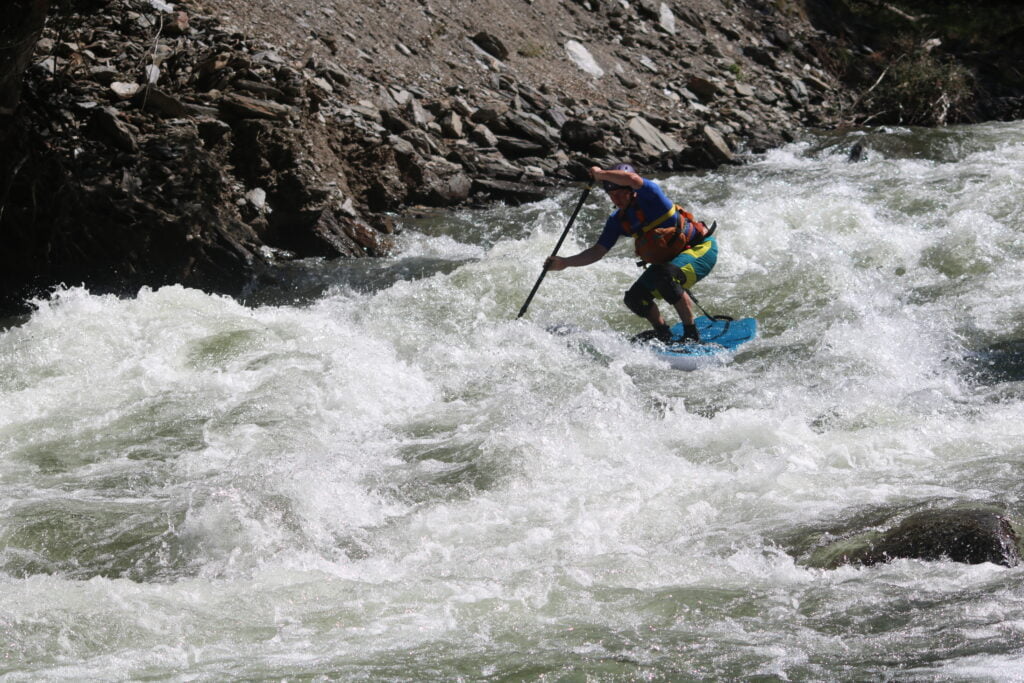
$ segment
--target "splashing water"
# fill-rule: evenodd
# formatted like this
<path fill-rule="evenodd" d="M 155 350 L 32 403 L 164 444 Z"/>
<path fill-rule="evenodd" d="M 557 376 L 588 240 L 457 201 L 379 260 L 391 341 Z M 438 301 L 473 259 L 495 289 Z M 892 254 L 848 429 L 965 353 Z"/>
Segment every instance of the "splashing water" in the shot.
<path fill-rule="evenodd" d="M 406 224 L 397 256 L 377 262 L 300 263 L 285 288 L 255 293 L 249 305 L 175 286 L 127 300 L 63 289 L 25 321 L 0 333 L 0 673 L 11 680 L 142 678 L 633 678 L 1014 678 L 1024 651 L 1024 600 L 1019 569 L 904 560 L 872 568 L 810 569 L 788 540 L 805 529 L 843 522 L 867 510 L 931 502 L 985 502 L 1020 511 L 1024 460 L 1024 124 L 1013 123 L 933 130 L 886 129 L 797 143 L 740 169 L 660 179 L 670 196 L 720 225 L 720 264 L 695 290 L 709 312 L 758 317 L 763 335 L 728 366 L 681 374 L 624 340 L 644 326 L 621 305 L 621 295 L 639 273 L 625 244 L 591 267 L 548 274 L 524 320 L 514 318 L 577 198 L 569 191 L 535 205 L 455 214 Z M 561 251 L 570 254 L 594 242 L 610 204 L 594 196 Z M 869 148 L 865 161 L 848 164 L 845 151 L 859 139 Z M 564 338 L 546 330 L 559 323 L 582 331 Z"/>

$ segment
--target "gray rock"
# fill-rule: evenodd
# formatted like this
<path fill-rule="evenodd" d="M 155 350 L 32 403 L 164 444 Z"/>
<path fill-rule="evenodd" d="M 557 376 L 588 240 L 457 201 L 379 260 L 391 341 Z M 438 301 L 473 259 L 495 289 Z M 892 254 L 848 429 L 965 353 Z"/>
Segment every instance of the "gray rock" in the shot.
<path fill-rule="evenodd" d="M 413 191 L 413 197 L 418 201 L 424 202 L 434 206 L 452 206 L 464 202 L 469 196 L 472 185 L 470 178 L 463 172 L 461 166 L 438 159 L 431 159 L 419 166 L 420 176 L 418 185 Z"/>
<path fill-rule="evenodd" d="M 388 88 L 386 91 L 391 100 L 399 107 L 403 107 L 409 104 L 414 98 L 413 93 L 404 88 Z"/>
<path fill-rule="evenodd" d="M 570 59 L 582 70 L 592 76 L 599 78 L 604 75 L 604 70 L 585 46 L 577 40 L 568 40 L 565 44 L 565 50 Z"/>
<path fill-rule="evenodd" d="M 140 88 L 139 84 L 132 82 L 126 82 L 114 81 L 109 84 L 111 90 L 118 99 L 125 100 L 131 99 L 133 97 L 137 94 Z"/>
<path fill-rule="evenodd" d="M 756 92 L 756 98 L 768 105 L 772 105 L 779 100 L 779 94 L 769 88 L 761 87 Z"/>
<path fill-rule="evenodd" d="M 702 34 L 707 32 L 707 24 L 701 15 L 694 9 L 682 4 L 677 3 L 676 10 L 679 18 Z"/>
<path fill-rule="evenodd" d="M 640 83 L 635 79 L 623 71 L 616 71 L 615 76 L 624 87 L 632 90 L 640 86 Z"/>
<path fill-rule="evenodd" d="M 482 156 L 477 163 L 477 170 L 480 175 L 492 178 L 515 181 L 522 175 L 520 169 L 499 156 Z"/>
<path fill-rule="evenodd" d="M 716 83 L 708 79 L 696 75 L 690 77 L 687 83 L 687 89 L 697 95 L 701 102 L 706 104 L 714 100 L 723 94 L 722 88 Z"/>
<path fill-rule="evenodd" d="M 393 109 L 382 109 L 380 112 L 381 121 L 385 128 L 391 132 L 400 134 L 408 131 L 414 129 L 414 125 Z"/>
<path fill-rule="evenodd" d="M 776 70 L 780 69 L 779 65 L 776 59 L 768 49 L 758 46 L 746 46 L 742 48 L 743 54 L 755 62 L 763 66 Z"/>
<path fill-rule="evenodd" d="M 440 153 L 441 149 L 437 142 L 428 134 L 424 131 L 417 129 L 411 129 L 402 133 L 402 137 L 410 142 L 421 154 L 428 155 L 436 155 Z"/>
<path fill-rule="evenodd" d="M 561 139 L 570 150 L 582 152 L 588 151 L 592 145 L 602 140 L 604 136 L 604 130 L 595 124 L 577 120 L 570 120 L 562 127 L 560 135 Z"/>
<path fill-rule="evenodd" d="M 503 42 L 497 37 L 485 31 L 481 31 L 472 37 L 472 41 L 483 50 L 491 56 L 503 61 L 507 59 L 509 52 Z"/>
<path fill-rule="evenodd" d="M 283 100 L 286 96 L 280 89 L 268 84 L 246 79 L 236 79 L 232 84 L 237 88 L 251 94 L 277 101 Z"/>
<path fill-rule="evenodd" d="M 497 121 L 507 113 L 509 109 L 504 103 L 488 103 L 481 106 L 474 111 L 470 118 L 475 123 L 489 124 Z"/>
<path fill-rule="evenodd" d="M 561 129 L 569 119 L 563 108 L 559 107 L 554 107 L 545 110 L 542 114 L 542 117 L 546 122 L 551 124 L 556 130 L 561 130 Z"/>
<path fill-rule="evenodd" d="M 323 65 L 318 73 L 328 79 L 336 85 L 343 87 L 348 87 L 351 83 L 351 77 L 348 72 L 344 70 L 335 64 L 328 62 Z"/>
<path fill-rule="evenodd" d="M 139 90 L 135 97 L 136 104 L 143 110 L 155 112 L 171 118 L 181 118 L 190 115 L 187 107 L 177 98 L 154 86 L 148 85 Z"/>
<path fill-rule="evenodd" d="M 281 235 L 301 236 L 301 242 L 288 245 L 301 249 L 302 253 L 331 257 L 340 255 L 353 257 L 367 255 L 384 255 L 393 247 L 391 239 L 358 220 L 344 215 L 343 211 L 325 207 L 299 211 L 275 211 L 269 219 L 272 233 Z"/>
<path fill-rule="evenodd" d="M 525 112 L 510 112 L 504 119 L 511 131 L 526 139 L 548 148 L 556 147 L 557 132 L 545 124 L 543 120 L 536 116 Z"/>
<path fill-rule="evenodd" d="M 458 139 L 464 137 L 463 125 L 461 117 L 455 111 L 451 111 L 440 118 L 440 127 L 445 137 Z"/>
<path fill-rule="evenodd" d="M 392 135 L 388 138 L 388 142 L 397 157 L 404 160 L 411 160 L 419 154 L 411 142 L 403 138 L 396 135 Z"/>
<path fill-rule="evenodd" d="M 669 152 L 674 153 L 682 150 L 683 146 L 677 139 L 663 133 L 643 117 L 635 116 L 628 122 L 628 130 L 642 142 L 659 154 Z"/>
<path fill-rule="evenodd" d="M 734 89 L 737 95 L 743 98 L 750 98 L 754 97 L 755 93 L 755 89 L 751 86 L 745 83 L 737 83 L 734 85 Z"/>
<path fill-rule="evenodd" d="M 550 146 L 538 144 L 538 143 L 520 138 L 507 136 L 497 136 L 497 148 L 506 156 L 511 159 L 544 155 L 550 148 Z"/>
<path fill-rule="evenodd" d="M 486 126 L 482 124 L 477 124 L 470 132 L 470 139 L 477 144 L 483 147 L 496 147 L 498 143 L 498 139 L 492 131 Z"/>
<path fill-rule="evenodd" d="M 848 154 L 848 161 L 852 163 L 860 162 L 865 158 L 866 148 L 862 141 L 857 141 L 851 148 Z"/>
<path fill-rule="evenodd" d="M 502 200 L 514 205 L 539 201 L 546 198 L 546 194 L 535 186 L 508 181 L 484 178 L 475 178 L 472 184 L 472 192 L 477 193 L 483 193 L 488 195 L 493 199 Z"/>
<path fill-rule="evenodd" d="M 703 125 L 698 136 L 698 143 L 701 149 L 711 160 L 715 164 L 725 164 L 734 162 L 734 156 L 732 151 L 720 132 L 715 128 L 709 125 Z"/>
<path fill-rule="evenodd" d="M 658 25 L 662 30 L 671 35 L 676 35 L 676 18 L 671 9 L 666 3 L 662 2 L 659 9 Z"/>
<path fill-rule="evenodd" d="M 927 510 L 911 514 L 884 531 L 873 530 L 849 537 L 819 549 L 812 558 L 813 565 L 832 568 L 845 564 L 871 565 L 899 558 L 930 560 L 948 559 L 957 562 L 976 564 L 988 562 L 1010 567 L 1017 566 L 1021 561 L 1020 538 L 1014 524 L 1008 516 L 994 510 L 979 508 L 953 508 L 942 510 Z"/>
<path fill-rule="evenodd" d="M 117 110 L 111 107 L 100 107 L 93 111 L 90 121 L 91 125 L 98 135 L 120 150 L 128 152 L 134 152 L 139 148 L 133 132 L 125 122 L 121 120 Z"/>
<path fill-rule="evenodd" d="M 554 100 L 540 91 L 525 84 L 518 84 L 517 89 L 519 96 L 528 103 L 533 110 L 538 111 L 542 111 L 554 105 Z"/>
<path fill-rule="evenodd" d="M 433 117 L 423 106 L 419 99 L 415 98 L 412 98 L 406 103 L 405 108 L 406 117 L 412 125 L 419 128 L 423 128 L 428 124 L 433 121 Z"/>
<path fill-rule="evenodd" d="M 270 101 L 248 97 L 237 93 L 226 93 L 220 101 L 220 109 L 230 116 L 244 119 L 248 118 L 274 120 L 286 120 L 293 110 L 289 106 Z"/>
<path fill-rule="evenodd" d="M 794 77 L 789 80 L 793 89 L 802 99 L 806 99 L 808 96 L 808 91 L 805 84 L 799 77 Z"/>

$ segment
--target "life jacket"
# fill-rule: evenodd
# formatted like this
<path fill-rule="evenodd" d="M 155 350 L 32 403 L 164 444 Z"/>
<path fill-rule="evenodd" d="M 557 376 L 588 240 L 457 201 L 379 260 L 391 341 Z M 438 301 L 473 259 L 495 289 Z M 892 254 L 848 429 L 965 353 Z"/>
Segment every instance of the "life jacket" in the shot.
<path fill-rule="evenodd" d="M 713 232 L 704 223 L 696 220 L 694 216 L 678 205 L 674 205 L 670 210 L 653 221 L 647 222 L 642 211 L 638 206 L 635 211 L 637 222 L 641 227 L 637 230 L 627 218 L 624 210 L 619 210 L 620 220 L 623 233 L 634 238 L 634 244 L 637 255 L 645 262 L 655 264 L 667 263 L 687 249 L 704 241 Z M 671 217 L 675 218 L 672 224 L 657 228 Z"/>

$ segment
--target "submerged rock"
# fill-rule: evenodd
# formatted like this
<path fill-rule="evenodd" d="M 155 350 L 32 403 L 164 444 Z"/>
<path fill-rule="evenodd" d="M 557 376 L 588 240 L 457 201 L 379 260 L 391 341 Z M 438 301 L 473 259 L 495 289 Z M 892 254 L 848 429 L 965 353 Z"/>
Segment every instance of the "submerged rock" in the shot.
<path fill-rule="evenodd" d="M 863 142 L 858 141 L 851 148 L 848 154 L 848 161 L 852 163 L 860 162 L 864 159 L 866 152 L 866 148 Z"/>
<path fill-rule="evenodd" d="M 892 520 L 885 530 L 872 529 L 846 534 L 837 540 L 829 540 L 811 553 L 808 564 L 819 568 L 834 568 L 848 564 L 868 566 L 896 559 L 945 560 L 973 564 L 989 562 L 1009 567 L 1017 566 L 1021 561 L 1021 538 L 1013 521 L 1007 515 L 995 510 L 983 508 L 956 507 L 958 508 L 925 510 L 911 514 L 900 520 Z"/>

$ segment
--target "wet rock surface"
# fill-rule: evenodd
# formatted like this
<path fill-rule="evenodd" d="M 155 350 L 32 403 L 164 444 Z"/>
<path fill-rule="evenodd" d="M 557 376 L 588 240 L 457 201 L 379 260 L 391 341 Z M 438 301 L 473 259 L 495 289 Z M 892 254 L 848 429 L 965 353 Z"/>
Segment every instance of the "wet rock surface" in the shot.
<path fill-rule="evenodd" d="M 810 566 L 832 569 L 846 564 L 868 566 L 899 559 L 946 560 L 971 564 L 992 563 L 1009 567 L 1017 566 L 1021 560 L 1021 540 L 1018 523 L 1004 510 L 988 506 L 963 505 L 946 508 L 929 508 L 895 514 L 865 527 L 811 533 L 813 547 L 799 551 Z"/>

